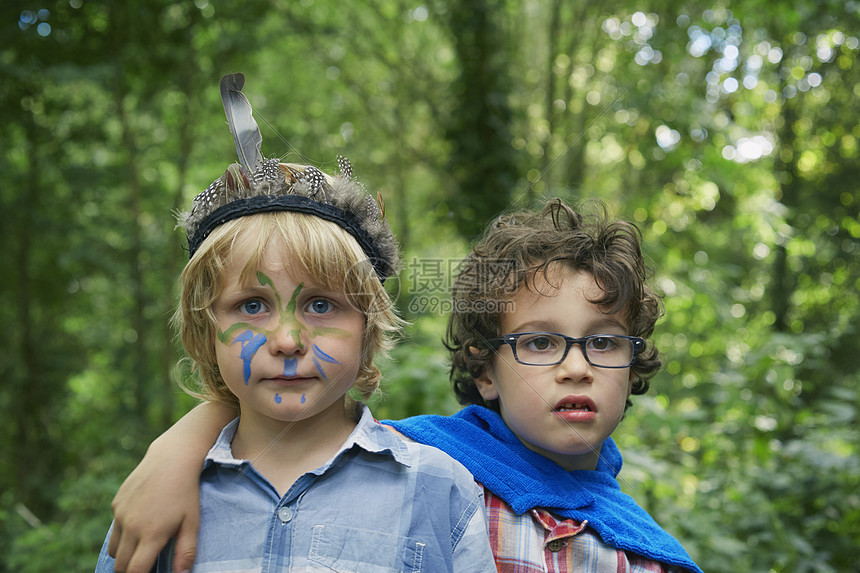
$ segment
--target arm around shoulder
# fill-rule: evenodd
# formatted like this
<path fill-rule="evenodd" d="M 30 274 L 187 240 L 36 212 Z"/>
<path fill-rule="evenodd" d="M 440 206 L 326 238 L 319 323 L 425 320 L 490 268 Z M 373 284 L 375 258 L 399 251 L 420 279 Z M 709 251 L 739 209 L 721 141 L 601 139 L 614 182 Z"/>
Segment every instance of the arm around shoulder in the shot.
<path fill-rule="evenodd" d="M 152 443 L 142 461 L 123 482 L 112 503 L 115 519 L 109 543 L 109 554 L 115 558 L 116 572 L 147 573 L 154 563 L 158 554 L 172 537 L 177 537 L 175 571 L 189 570 L 194 561 L 199 523 L 199 478 L 204 458 L 225 424 L 235 417 L 236 412 L 228 407 L 206 403 L 193 409 Z"/>

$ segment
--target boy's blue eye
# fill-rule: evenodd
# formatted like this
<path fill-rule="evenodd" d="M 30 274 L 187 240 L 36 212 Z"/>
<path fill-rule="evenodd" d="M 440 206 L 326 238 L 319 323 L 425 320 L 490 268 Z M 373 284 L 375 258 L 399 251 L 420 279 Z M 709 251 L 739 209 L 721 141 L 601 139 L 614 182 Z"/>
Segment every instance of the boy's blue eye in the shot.
<path fill-rule="evenodd" d="M 267 310 L 265 303 L 258 299 L 251 299 L 241 303 L 240 308 L 242 312 L 250 315 L 254 315 L 258 314 Z"/>
<path fill-rule="evenodd" d="M 308 307 L 309 311 L 313 313 L 320 314 L 324 314 L 330 311 L 332 306 L 329 300 L 323 299 L 316 299 L 311 301 Z"/>

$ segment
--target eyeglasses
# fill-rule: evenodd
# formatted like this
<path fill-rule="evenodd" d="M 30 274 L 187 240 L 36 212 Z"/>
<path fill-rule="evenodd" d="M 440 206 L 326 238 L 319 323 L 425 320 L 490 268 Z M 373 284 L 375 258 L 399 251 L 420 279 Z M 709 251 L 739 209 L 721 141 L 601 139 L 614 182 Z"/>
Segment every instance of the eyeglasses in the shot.
<path fill-rule="evenodd" d="M 560 364 L 565 360 L 571 347 L 575 344 L 579 345 L 586 361 L 593 366 L 603 368 L 625 368 L 632 365 L 637 354 L 645 348 L 644 338 L 621 335 L 591 335 L 580 338 L 569 337 L 561 334 L 546 332 L 524 332 L 508 334 L 498 338 L 487 340 L 497 348 L 503 344 L 507 344 L 511 346 L 515 360 L 523 365 L 547 366 Z"/>

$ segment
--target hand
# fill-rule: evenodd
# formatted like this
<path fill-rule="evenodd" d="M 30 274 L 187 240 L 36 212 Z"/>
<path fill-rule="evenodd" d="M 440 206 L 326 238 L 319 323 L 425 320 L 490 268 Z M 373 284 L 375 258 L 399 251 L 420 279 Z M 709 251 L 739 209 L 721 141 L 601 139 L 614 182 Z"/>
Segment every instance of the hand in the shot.
<path fill-rule="evenodd" d="M 203 460 L 222 429 L 237 413 L 232 407 L 205 402 L 194 408 L 151 444 L 144 458 L 120 487 L 112 503 L 115 519 L 108 549 L 115 562 L 114 570 L 118 573 L 148 573 L 154 565 L 159 554 L 172 537 L 177 538 L 173 570 L 177 572 L 190 571 L 195 559 L 199 526 L 199 480 Z"/>
<path fill-rule="evenodd" d="M 199 490 L 200 460 L 172 456 L 169 448 L 159 449 L 155 441 L 141 462 L 122 484 L 112 503 L 115 519 L 109 543 L 109 554 L 115 558 L 115 571 L 119 573 L 148 573 L 153 567 L 160 552 L 173 536 L 177 538 L 173 571 L 179 572 L 190 571 L 195 558 L 199 525 Z"/>

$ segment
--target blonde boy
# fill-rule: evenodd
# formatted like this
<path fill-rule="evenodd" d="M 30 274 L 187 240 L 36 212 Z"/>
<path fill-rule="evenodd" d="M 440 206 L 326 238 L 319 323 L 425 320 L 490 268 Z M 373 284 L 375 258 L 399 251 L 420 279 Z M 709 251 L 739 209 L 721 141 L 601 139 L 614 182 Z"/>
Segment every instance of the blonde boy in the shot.
<path fill-rule="evenodd" d="M 190 259 L 181 276 L 181 301 L 174 319 L 201 382 L 195 394 L 240 415 L 225 425 L 206 457 L 200 477 L 200 526 L 193 569 L 203 571 L 495 571 L 486 538 L 482 493 L 463 466 L 436 449 L 402 441 L 378 424 L 365 406 L 346 395 L 349 390 L 365 399 L 378 387 L 380 374 L 372 359 L 387 348 L 401 324 L 380 281 L 399 265 L 396 245 L 375 201 L 352 179 L 350 166 L 342 160 L 340 176 L 331 177 L 312 167 L 265 160 L 259 154 L 260 137 L 241 89 L 244 77 L 233 74 L 222 79 L 222 99 L 243 165 L 233 165 L 198 198 L 183 222 L 189 237 Z M 95 571 L 147 570 L 127 552 L 129 536 L 115 523 L 112 534 L 126 539 L 116 547 L 116 563 L 109 555 L 111 533 L 106 540 Z M 157 546 L 156 571 L 184 570 L 187 547 Z"/>

